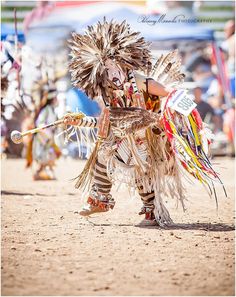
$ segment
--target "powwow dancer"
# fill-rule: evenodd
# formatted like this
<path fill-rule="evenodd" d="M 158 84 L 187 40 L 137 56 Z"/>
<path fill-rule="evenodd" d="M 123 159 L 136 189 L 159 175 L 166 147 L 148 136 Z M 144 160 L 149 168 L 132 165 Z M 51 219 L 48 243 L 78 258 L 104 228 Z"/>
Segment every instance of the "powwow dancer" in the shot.
<path fill-rule="evenodd" d="M 54 135 L 55 129 L 46 129 L 32 136 L 32 140 L 30 141 L 27 156 L 27 167 L 31 166 L 33 161 L 36 161 L 38 168 L 33 176 L 34 180 L 54 180 L 55 176 L 54 172 L 55 160 L 60 157 L 61 153 L 59 148 L 55 143 L 54 139 Z M 44 95 L 41 101 L 40 108 L 35 116 L 35 126 L 39 126 L 43 124 L 47 124 L 56 121 L 57 119 L 54 109 L 57 102 L 56 95 L 56 89 L 51 87 L 47 90 L 44 90 Z"/>
<path fill-rule="evenodd" d="M 40 130 L 38 134 L 29 133 L 19 142 L 14 143 L 19 143 L 23 142 L 23 150 L 22 154 L 26 159 L 26 168 L 33 167 L 33 180 L 55 180 L 54 168 L 56 159 L 60 157 L 61 152 L 54 140 L 55 128 L 52 129 L 48 129 Z M 23 131 L 30 129 L 35 129 L 36 126 L 40 126 L 56 121 L 57 117 L 54 109 L 57 104 L 56 94 L 57 94 L 55 87 L 51 83 L 47 83 L 39 88 L 35 88 L 35 90 L 31 90 L 30 94 L 25 94 L 21 97 L 21 101 L 14 105 L 16 111 L 15 118 L 22 114 L 22 119 L 21 126 Z M 38 168 L 35 171 L 35 163 Z M 11 132 L 14 134 L 15 131 Z"/>
<path fill-rule="evenodd" d="M 208 146 L 210 142 L 206 135 L 206 131 L 192 99 L 187 95 L 185 90 L 175 89 L 185 77 L 180 71 L 180 61 L 176 51 L 160 57 L 152 69 L 150 52 L 144 39 L 135 32 L 131 32 L 129 25 L 125 21 L 120 24 L 112 21 L 108 22 L 104 19 L 103 23 L 99 22 L 94 26 L 90 26 L 84 35 L 73 33 L 70 45 L 72 50 L 70 68 L 74 85 L 83 90 L 93 99 L 102 97 L 104 104 L 103 112 L 99 119 L 87 117 L 74 121 L 69 115 L 65 117 L 65 124 L 79 126 L 98 127 L 98 139 L 94 150 L 81 174 L 77 177 L 76 188 L 90 189 L 88 203 L 79 214 L 84 215 L 89 215 L 93 213 L 107 211 L 113 208 L 115 203 L 110 193 L 112 185 L 116 180 L 127 183 L 131 186 L 135 186 L 143 202 L 143 206 L 139 214 L 145 214 L 145 219 L 154 220 L 161 225 L 173 223 L 163 201 L 164 196 L 175 197 L 183 204 L 184 191 L 180 176 L 184 168 L 211 191 L 212 181 L 219 180 L 207 157 Z M 147 76 L 140 75 L 137 71 L 144 72 Z"/>

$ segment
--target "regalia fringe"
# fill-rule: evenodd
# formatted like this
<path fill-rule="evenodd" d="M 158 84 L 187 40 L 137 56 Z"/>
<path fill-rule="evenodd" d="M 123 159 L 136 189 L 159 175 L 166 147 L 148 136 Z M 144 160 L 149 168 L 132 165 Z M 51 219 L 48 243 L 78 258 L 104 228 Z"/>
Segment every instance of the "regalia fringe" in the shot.
<path fill-rule="evenodd" d="M 78 177 L 77 177 L 73 180 L 76 180 L 75 188 L 82 190 L 84 190 L 84 191 L 90 187 L 92 181 L 93 175 L 94 166 L 97 158 L 98 151 L 100 147 L 101 143 L 101 141 L 102 140 L 98 139 L 95 145 L 94 149 L 92 153 L 87 161 L 83 170 Z"/>
<path fill-rule="evenodd" d="M 180 165 L 173 154 L 170 153 L 171 148 L 167 138 L 163 133 L 158 135 L 154 133 L 151 127 L 148 127 L 145 131 L 145 137 L 143 140 L 145 143 L 147 160 L 143 158 L 139 148 L 129 135 L 128 139 L 130 140 L 125 141 L 126 148 L 123 154 L 127 154 L 132 162 L 132 164 L 126 164 L 120 161 L 116 155 L 111 153 L 108 159 L 107 173 L 111 181 L 114 182 L 126 183 L 131 188 L 136 188 L 136 184 L 142 184 L 144 192 L 150 192 L 154 190 L 155 194 L 155 201 L 154 203 L 157 207 L 155 211 L 155 215 L 161 225 L 171 224 L 173 223 L 167 210 L 164 203 L 165 198 L 170 197 L 180 202 L 184 210 L 185 191 L 180 178 Z"/>

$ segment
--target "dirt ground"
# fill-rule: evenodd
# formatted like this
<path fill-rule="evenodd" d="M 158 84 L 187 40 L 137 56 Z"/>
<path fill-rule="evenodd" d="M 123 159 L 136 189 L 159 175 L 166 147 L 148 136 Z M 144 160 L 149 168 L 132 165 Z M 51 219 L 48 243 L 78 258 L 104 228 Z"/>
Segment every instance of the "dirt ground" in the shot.
<path fill-rule="evenodd" d="M 225 199 L 221 186 L 217 187 L 219 206 L 218 213 L 214 198 L 209 198 L 202 186 L 197 183 L 188 186 L 187 212 L 183 213 L 181 206 L 177 210 L 174 201 L 169 201 L 167 205 L 176 224 L 172 227 L 164 228 L 138 225 L 142 219 L 138 214 L 141 204 L 139 197 L 130 197 L 126 187 L 122 187 L 117 191 L 114 187 L 113 194 L 116 199 L 116 206 L 112 211 L 94 216 L 88 220 L 79 216 L 78 212 L 86 197 L 77 191 L 70 179 L 76 176 L 84 165 L 84 161 L 60 160 L 56 171 L 58 180 L 47 182 L 32 182 L 31 170 L 24 170 L 24 161 L 12 159 L 2 161 L 2 295 L 8 296 L 23 295 L 54 295 L 58 296 L 99 295 L 167 295 L 172 296 L 181 295 L 234 296 L 234 290 L 234 159 L 218 158 L 213 161 L 225 184 L 229 197 Z"/>

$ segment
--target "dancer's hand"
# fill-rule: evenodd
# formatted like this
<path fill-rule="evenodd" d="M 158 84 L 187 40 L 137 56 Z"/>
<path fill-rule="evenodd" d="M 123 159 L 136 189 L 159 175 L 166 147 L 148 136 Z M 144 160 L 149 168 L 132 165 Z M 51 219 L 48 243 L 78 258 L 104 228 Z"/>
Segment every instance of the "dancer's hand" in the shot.
<path fill-rule="evenodd" d="M 64 117 L 64 123 L 65 125 L 69 125 L 78 126 L 81 122 L 82 116 L 73 116 L 73 114 L 69 114 L 71 113 L 67 114 Z"/>

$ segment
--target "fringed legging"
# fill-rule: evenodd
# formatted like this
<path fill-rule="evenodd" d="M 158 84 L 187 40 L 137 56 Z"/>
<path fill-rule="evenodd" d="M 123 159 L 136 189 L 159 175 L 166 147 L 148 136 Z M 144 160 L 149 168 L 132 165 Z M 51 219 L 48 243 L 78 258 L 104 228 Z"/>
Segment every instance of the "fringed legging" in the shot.
<path fill-rule="evenodd" d="M 112 184 L 107 175 L 107 167 L 105 162 L 103 158 L 102 159 L 99 153 L 97 159 L 95 163 L 94 172 L 93 188 L 94 188 L 100 193 L 105 195 L 110 193 L 112 186 Z"/>
<path fill-rule="evenodd" d="M 103 157 L 98 153 L 98 156 L 95 164 L 94 173 L 93 188 L 98 190 L 97 191 L 100 193 L 105 195 L 110 193 L 112 186 L 112 184 L 107 175 L 107 168 L 106 163 Z M 136 182 L 137 189 L 142 201 L 145 206 L 153 206 L 153 202 L 155 197 L 155 195 L 154 191 L 149 192 L 145 192 L 141 183 Z"/>
<path fill-rule="evenodd" d="M 137 185 L 138 192 L 145 207 L 146 206 L 153 206 L 154 201 L 155 197 L 155 192 L 153 191 L 149 192 L 145 192 L 143 188 L 143 185 L 141 183 L 137 182 L 136 183 L 136 187 Z"/>

